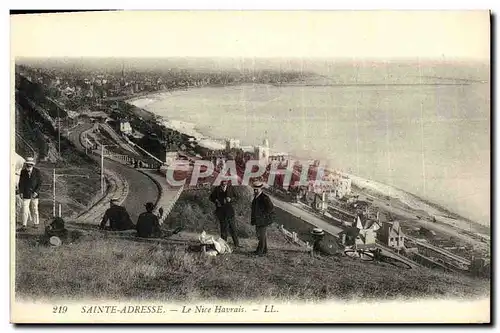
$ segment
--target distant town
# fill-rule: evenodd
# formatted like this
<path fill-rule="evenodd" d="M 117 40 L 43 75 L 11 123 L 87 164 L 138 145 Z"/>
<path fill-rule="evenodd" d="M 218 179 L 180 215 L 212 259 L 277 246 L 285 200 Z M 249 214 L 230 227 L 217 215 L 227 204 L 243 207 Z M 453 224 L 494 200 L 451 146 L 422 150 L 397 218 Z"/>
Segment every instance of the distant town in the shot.
<path fill-rule="evenodd" d="M 238 84 L 247 83 L 280 84 L 303 81 L 315 74 L 305 72 L 286 70 L 287 71 L 253 70 L 208 72 L 192 71 L 182 69 L 172 68 L 155 71 L 126 70 L 124 65 L 120 70 L 111 71 L 107 70 L 94 70 L 78 69 L 71 67 L 29 67 L 25 65 L 17 65 L 16 72 L 33 82 L 42 84 L 47 88 L 46 92 L 49 97 L 56 98 L 67 109 L 77 111 L 82 109 L 102 106 L 101 102 L 121 98 L 129 98 L 134 95 L 179 89 L 185 89 L 195 87 Z"/>

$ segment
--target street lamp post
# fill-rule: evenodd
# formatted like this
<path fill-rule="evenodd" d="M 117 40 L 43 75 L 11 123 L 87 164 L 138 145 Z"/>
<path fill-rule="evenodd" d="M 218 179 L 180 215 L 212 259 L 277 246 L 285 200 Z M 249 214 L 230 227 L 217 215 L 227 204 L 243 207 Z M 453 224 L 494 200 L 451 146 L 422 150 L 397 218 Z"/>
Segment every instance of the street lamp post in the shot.
<path fill-rule="evenodd" d="M 56 171 L 54 167 L 53 172 L 53 217 L 55 217 L 56 203 L 55 197 L 56 198 L 55 192 L 56 184 Z"/>
<path fill-rule="evenodd" d="M 60 117 L 58 117 L 58 150 L 60 156 L 61 150 L 61 132 Z"/>
<path fill-rule="evenodd" d="M 105 194 L 104 193 L 104 145 L 101 145 L 101 180 L 101 195 Z"/>

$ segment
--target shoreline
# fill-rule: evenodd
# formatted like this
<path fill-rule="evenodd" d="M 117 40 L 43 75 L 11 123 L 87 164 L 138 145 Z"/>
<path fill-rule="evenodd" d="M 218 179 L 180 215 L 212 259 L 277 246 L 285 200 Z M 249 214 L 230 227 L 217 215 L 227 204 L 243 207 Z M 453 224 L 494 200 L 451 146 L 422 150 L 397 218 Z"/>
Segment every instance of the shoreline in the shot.
<path fill-rule="evenodd" d="M 110 99 L 119 99 L 129 104 L 134 101 L 144 99 L 144 100 L 149 99 L 156 100 L 157 95 L 163 95 L 169 93 L 192 90 L 192 89 L 207 88 L 221 88 L 235 86 L 239 86 L 248 84 L 252 84 L 267 85 L 264 83 L 236 83 L 232 84 L 211 84 L 195 86 L 188 86 L 181 88 L 168 88 L 152 92 L 143 92 L 128 96 L 123 96 L 113 97 Z"/>
<path fill-rule="evenodd" d="M 450 227 L 468 231 L 470 226 L 474 225 L 473 233 L 483 234 L 486 229 L 489 237 L 491 234 L 491 227 L 465 217 L 440 204 L 421 197 L 415 194 L 396 187 L 339 170 L 335 170 L 324 168 L 330 172 L 335 171 L 350 178 L 353 186 L 357 187 L 362 192 L 375 192 L 378 196 L 389 197 L 393 200 L 396 200 L 416 214 L 423 212 L 431 217 L 435 217 L 438 222 Z M 232 86 L 238 86 L 250 84 L 267 85 L 263 83 L 242 83 L 244 84 L 221 85 L 211 85 L 161 91 L 123 99 L 124 102 L 153 115 L 156 122 L 174 131 L 199 138 L 206 142 L 208 146 L 212 143 L 223 146 L 220 142 L 204 134 L 197 128 L 195 124 L 158 115 L 144 108 L 148 105 L 162 98 L 171 93 L 179 91 L 186 91 L 192 88 L 225 87 Z M 141 100 L 146 100 L 145 104 L 140 103 Z M 298 157 L 293 154 L 288 154 L 292 157 Z M 209 149 L 214 149 L 216 148 L 205 147 Z M 310 159 L 301 159 L 304 160 L 312 160 Z"/>

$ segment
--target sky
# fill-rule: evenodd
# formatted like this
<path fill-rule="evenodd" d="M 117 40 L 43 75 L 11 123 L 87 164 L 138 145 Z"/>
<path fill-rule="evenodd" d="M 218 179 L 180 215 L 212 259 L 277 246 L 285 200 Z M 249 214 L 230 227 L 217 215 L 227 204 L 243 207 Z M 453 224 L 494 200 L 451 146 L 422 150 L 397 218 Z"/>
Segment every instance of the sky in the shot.
<path fill-rule="evenodd" d="M 105 12 L 21 15 L 11 16 L 11 55 L 26 57 L 172 57 L 185 56 L 208 57 L 307 57 L 346 58 L 455 58 L 471 60 L 488 60 L 490 52 L 490 20 L 489 11 L 270 11 L 126 11 L 122 12 Z"/>

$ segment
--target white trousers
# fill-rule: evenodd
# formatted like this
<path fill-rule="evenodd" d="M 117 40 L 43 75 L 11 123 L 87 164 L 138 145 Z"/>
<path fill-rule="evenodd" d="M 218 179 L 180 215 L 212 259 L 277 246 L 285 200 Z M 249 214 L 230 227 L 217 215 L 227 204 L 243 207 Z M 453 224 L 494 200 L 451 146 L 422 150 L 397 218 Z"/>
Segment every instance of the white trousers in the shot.
<path fill-rule="evenodd" d="M 27 226 L 28 221 L 30 215 L 34 225 L 39 225 L 39 219 L 38 204 L 39 200 L 40 199 L 36 198 L 34 199 L 22 199 L 23 204 L 22 209 L 22 222 L 23 226 Z"/>

